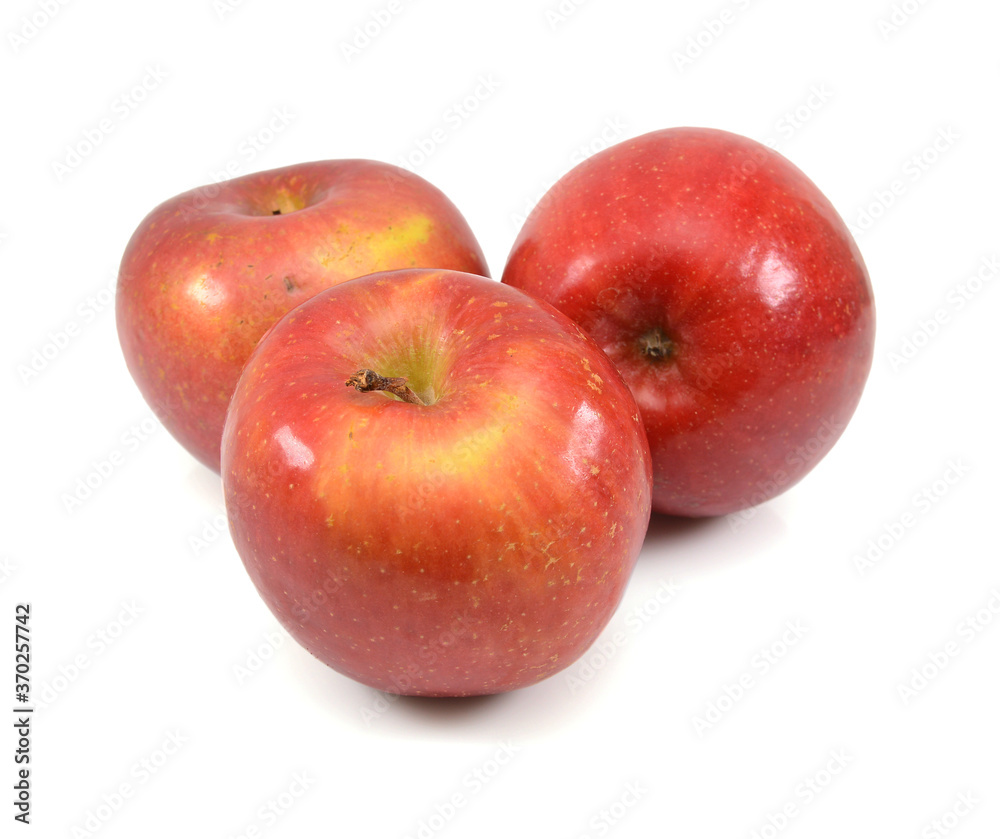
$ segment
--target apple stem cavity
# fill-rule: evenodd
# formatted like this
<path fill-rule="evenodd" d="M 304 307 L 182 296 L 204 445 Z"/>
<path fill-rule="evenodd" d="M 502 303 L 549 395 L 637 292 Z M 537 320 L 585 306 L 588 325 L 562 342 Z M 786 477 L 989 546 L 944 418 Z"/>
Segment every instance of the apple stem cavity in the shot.
<path fill-rule="evenodd" d="M 391 394 L 404 402 L 419 405 L 427 405 L 413 390 L 406 385 L 406 379 L 401 377 L 383 377 L 369 369 L 360 369 L 346 380 L 346 386 L 353 386 L 360 392 L 364 393 L 380 391 Z"/>
<path fill-rule="evenodd" d="M 640 336 L 639 341 L 639 347 L 643 356 L 652 361 L 669 360 L 675 355 L 675 345 L 660 328 L 656 327 Z"/>

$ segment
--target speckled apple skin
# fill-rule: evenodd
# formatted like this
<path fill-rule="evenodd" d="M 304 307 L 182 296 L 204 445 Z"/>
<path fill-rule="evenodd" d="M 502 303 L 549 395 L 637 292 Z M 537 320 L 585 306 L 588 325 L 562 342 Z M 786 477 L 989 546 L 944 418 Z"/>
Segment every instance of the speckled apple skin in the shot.
<path fill-rule="evenodd" d="M 709 516 L 735 512 L 763 502 L 796 484 L 834 445 L 857 406 L 871 366 L 875 329 L 872 287 L 859 250 L 833 206 L 801 171 L 775 151 L 744 137 L 714 129 L 678 128 L 650 133 L 612 147 L 583 162 L 553 186 L 526 221 L 509 255 L 502 280 L 553 304 L 589 332 L 621 371 L 639 403 L 654 459 L 654 511 L 687 516 Z M 642 351 L 643 337 L 658 330 L 672 342 L 671 357 L 649 358 Z"/>
<path fill-rule="evenodd" d="M 260 337 L 282 315 L 317 292 L 348 279 L 378 271 L 415 267 L 445 268 L 488 275 L 485 258 L 469 226 L 453 203 L 438 189 L 415 174 L 388 164 L 364 160 L 335 160 L 301 164 L 244 176 L 187 192 L 162 203 L 143 220 L 126 246 L 119 274 L 116 307 L 118 334 L 127 365 L 143 396 L 172 435 L 204 464 L 219 471 L 221 435 L 228 403 L 243 366 Z"/>
<path fill-rule="evenodd" d="M 647 530 L 651 499 L 651 460 L 639 412 L 628 388 L 601 350 L 579 327 L 548 305 L 501 283 L 459 272 L 399 271 L 356 279 L 319 294 L 283 318 L 259 344 L 240 378 L 224 431 L 222 473 L 231 532 L 249 575 L 274 615 L 296 640 L 327 665 L 361 682 L 392 693 L 434 696 L 492 694 L 530 685 L 568 666 L 585 652 L 610 619 L 622 595 Z M 360 393 L 344 382 L 361 367 L 401 377 L 431 405 L 412 405 L 381 393 Z"/>

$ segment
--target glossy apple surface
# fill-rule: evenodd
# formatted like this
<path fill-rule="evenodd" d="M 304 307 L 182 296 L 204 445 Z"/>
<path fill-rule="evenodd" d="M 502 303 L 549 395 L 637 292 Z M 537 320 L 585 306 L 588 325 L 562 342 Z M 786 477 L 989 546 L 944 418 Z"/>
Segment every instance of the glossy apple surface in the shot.
<path fill-rule="evenodd" d="M 651 463 L 638 408 L 620 376 L 594 342 L 563 314 L 515 289 L 481 277 L 450 271 L 398 271 L 356 279 L 319 294 L 283 318 L 259 344 L 240 378 L 224 431 L 222 473 L 231 532 L 246 568 L 266 604 L 295 639 L 327 665 L 367 685 L 400 694 L 451 696 L 497 693 L 532 684 L 571 664 L 594 641 L 618 605 L 643 540 L 650 512 Z M 424 404 L 407 403 L 386 392 L 360 392 L 344 383 L 360 369 L 401 380 Z"/>
<path fill-rule="evenodd" d="M 263 333 L 286 312 L 319 291 L 351 278 L 374 272 L 412 267 L 441 268 L 488 274 L 483 254 L 464 218 L 448 198 L 427 181 L 400 168 L 375 161 L 341 160 L 307 163 L 253 174 L 187 192 L 162 203 L 142 221 L 127 245 L 121 265 L 116 302 L 118 333 L 127 365 L 142 394 L 167 429 L 197 458 L 218 472 L 222 429 L 228 404 L 243 365 Z"/>
<path fill-rule="evenodd" d="M 603 151 L 573 169 L 551 188 L 525 223 L 508 258 L 502 281 L 553 304 L 591 334 L 620 370 L 639 402 L 654 463 L 654 511 L 689 516 L 728 514 L 763 502 L 798 482 L 832 448 L 857 406 L 871 365 L 875 325 L 872 288 L 861 254 L 841 218 L 817 187 L 785 157 L 750 139 L 718 130 L 679 127 L 647 134 Z"/>

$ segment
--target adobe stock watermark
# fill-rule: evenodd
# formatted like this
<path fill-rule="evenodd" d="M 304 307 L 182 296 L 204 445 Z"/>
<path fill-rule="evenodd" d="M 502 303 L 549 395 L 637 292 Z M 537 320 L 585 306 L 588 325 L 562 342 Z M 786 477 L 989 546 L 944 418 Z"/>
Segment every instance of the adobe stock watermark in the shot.
<path fill-rule="evenodd" d="M 892 372 L 897 372 L 911 362 L 954 320 L 955 316 L 977 297 L 981 291 L 995 279 L 1000 272 L 1000 256 L 992 254 L 982 258 L 976 268 L 952 285 L 941 302 L 930 315 L 919 320 L 916 325 L 886 356 Z"/>
<path fill-rule="evenodd" d="M 51 168 L 58 182 L 63 182 L 65 178 L 75 172 L 104 144 L 108 137 L 130 118 L 141 105 L 169 78 L 169 74 L 158 65 L 146 65 L 144 75 L 134 84 L 113 98 L 106 113 L 84 129 L 77 138 L 66 145 L 64 154 L 59 158 L 52 161 Z"/>
<path fill-rule="evenodd" d="M 23 386 L 30 387 L 84 334 L 88 327 L 113 310 L 117 283 L 117 277 L 112 275 L 105 283 L 89 293 L 74 306 L 72 315 L 65 321 L 47 332 L 44 336 L 17 365 L 16 372 Z"/>
<path fill-rule="evenodd" d="M 810 774 L 794 786 L 788 798 L 777 808 L 768 813 L 761 824 L 750 832 L 751 839 L 775 839 L 803 814 L 806 808 L 831 786 L 834 780 L 842 775 L 847 767 L 854 761 L 854 757 L 842 749 L 834 749 L 829 752 L 820 769 Z"/>
<path fill-rule="evenodd" d="M 227 513 L 224 505 L 220 505 L 214 515 L 205 519 L 199 527 L 188 535 L 186 542 L 189 551 L 194 558 L 198 558 L 202 553 L 217 545 L 229 532 L 229 525 Z"/>
<path fill-rule="evenodd" d="M 400 672 L 393 673 L 389 678 L 396 692 L 389 692 L 374 690 L 371 702 L 361 708 L 361 719 L 369 726 L 389 710 L 393 703 L 422 677 L 426 668 L 434 666 L 442 656 L 448 654 L 448 649 L 463 637 L 475 630 L 475 623 L 466 612 L 454 618 L 448 626 L 419 651 L 417 661 L 408 663 Z"/>
<path fill-rule="evenodd" d="M 825 83 L 813 83 L 801 100 L 782 114 L 774 123 L 774 134 L 763 141 L 763 144 L 778 151 L 784 144 L 790 140 L 834 99 L 834 91 Z M 745 164 L 751 171 L 741 173 L 750 178 L 762 161 L 758 160 Z M 755 161 L 758 166 L 752 166 Z"/>
<path fill-rule="evenodd" d="M 508 739 L 501 742 L 492 754 L 480 764 L 467 772 L 461 779 L 460 788 L 433 806 L 433 812 L 421 819 L 412 831 L 406 834 L 405 839 L 429 839 L 443 830 L 456 818 L 460 811 L 466 808 L 476 796 L 491 783 L 522 749 L 521 745 L 516 745 Z"/>
<path fill-rule="evenodd" d="M 575 15 L 578 10 L 586 4 L 589 0 L 558 0 L 560 1 L 548 7 L 545 11 L 545 19 L 551 31 L 555 31 L 559 28 Z"/>
<path fill-rule="evenodd" d="M 907 676 L 896 684 L 896 692 L 903 705 L 907 705 L 934 683 L 948 669 L 952 662 L 956 659 L 981 637 L 984 632 L 1000 620 L 1000 587 L 994 587 L 989 593 L 987 598 L 979 608 L 965 617 L 956 624 L 953 635 L 938 647 L 927 652 L 919 664 L 911 668 Z"/>
<path fill-rule="evenodd" d="M 290 782 L 286 783 L 281 791 L 259 806 L 250 821 L 243 826 L 237 834 L 227 833 L 227 839 L 261 839 L 265 832 L 277 825 L 317 782 L 306 770 L 293 772 Z"/>
<path fill-rule="evenodd" d="M 340 42 L 340 50 L 345 62 L 349 64 L 364 52 L 375 41 L 391 27 L 399 17 L 414 0 L 390 0 L 386 3 L 370 10 L 363 20 L 353 28 L 349 36 Z"/>
<path fill-rule="evenodd" d="M 876 25 L 883 40 L 887 41 L 897 34 L 925 7 L 929 0 L 904 0 L 893 3 L 888 13 L 876 21 Z"/>
<path fill-rule="evenodd" d="M 131 764 L 124 779 L 120 781 L 109 791 L 101 795 L 100 801 L 85 813 L 81 820 L 71 826 L 71 836 L 75 839 L 89 839 L 94 836 L 124 808 L 181 750 L 189 742 L 190 738 L 177 729 L 167 731 L 157 746 Z"/>
<path fill-rule="evenodd" d="M 265 664 L 273 658 L 277 650 L 285 646 L 290 637 L 282 627 L 274 627 L 263 635 L 261 641 L 251 648 L 247 649 L 239 662 L 233 664 L 232 670 L 238 686 L 243 687 L 248 680 L 262 670 Z"/>
<path fill-rule="evenodd" d="M 491 100 L 501 88 L 501 83 L 492 72 L 479 75 L 474 86 L 464 95 L 450 104 L 443 112 L 439 121 L 430 131 L 414 140 L 406 151 L 397 156 L 397 163 L 403 168 L 415 172 L 428 162 L 449 140 L 453 138 L 484 104 Z"/>
<path fill-rule="evenodd" d="M 435 467 L 425 472 L 422 481 L 410 491 L 404 501 L 406 509 L 417 513 L 427 509 L 436 493 L 449 484 L 452 477 L 469 469 L 471 465 L 476 463 L 494 446 L 498 439 L 506 430 L 506 426 L 501 427 L 479 428 L 456 443 L 453 454 L 435 462 Z"/>
<path fill-rule="evenodd" d="M 153 416 L 147 416 L 134 422 L 118 436 L 116 444 L 104 454 L 91 460 L 87 471 L 77 477 L 70 487 L 60 493 L 60 501 L 65 512 L 70 516 L 80 511 L 128 462 L 141 449 L 163 428 Z"/>
<path fill-rule="evenodd" d="M 42 33 L 72 0 L 38 0 L 33 10 L 28 14 L 21 17 L 16 27 L 10 30 L 7 35 L 9 45 L 15 55 Z"/>
<path fill-rule="evenodd" d="M 878 533 L 869 538 L 865 546 L 853 554 L 851 560 L 858 574 L 862 576 L 881 562 L 916 525 L 934 510 L 970 472 L 971 466 L 959 457 L 953 457 L 938 476 L 912 495 L 906 508 L 896 517 L 882 526 Z"/>
<path fill-rule="evenodd" d="M 607 117 L 599 131 L 573 149 L 567 156 L 566 160 L 569 168 L 574 167 L 595 154 L 612 146 L 624 138 L 628 127 L 621 117 Z M 524 204 L 521 211 L 512 213 L 510 217 L 513 228 L 517 231 L 523 226 L 531 212 L 537 207 L 545 204 L 551 194 L 549 191 L 563 175 L 561 171 L 559 174 L 546 180 Z"/>
<path fill-rule="evenodd" d="M 774 134 L 761 141 L 762 145 L 779 152 L 781 147 L 812 120 L 833 98 L 833 92 L 825 83 L 814 83 L 809 89 L 800 102 L 787 110 L 774 122 Z M 770 162 L 770 156 L 764 148 L 756 147 L 734 161 L 730 167 L 730 187 L 740 187 L 754 177 L 761 167 Z"/>
<path fill-rule="evenodd" d="M 958 794 L 949 808 L 942 814 L 929 820 L 923 827 L 920 833 L 921 839 L 944 839 L 952 834 L 960 825 L 982 802 L 980 796 L 971 789 Z"/>
<path fill-rule="evenodd" d="M 689 34 L 681 47 L 671 52 L 671 59 L 677 72 L 682 74 L 689 69 L 713 47 L 729 28 L 731 28 L 752 5 L 752 0 L 730 0 L 708 19 L 702 19 L 701 27 Z"/>
<path fill-rule="evenodd" d="M 216 16 L 219 21 L 223 21 L 242 7 L 247 0 L 213 0 L 212 7 L 215 12 Z"/>
<path fill-rule="evenodd" d="M 576 839 L 591 839 L 608 836 L 644 798 L 648 793 L 648 789 L 642 781 L 629 781 L 612 803 L 601 808 L 590 816 L 587 821 L 588 832 L 579 834 Z"/>
<path fill-rule="evenodd" d="M 0 558 L 0 585 L 2 585 L 9 581 L 18 569 L 18 567 L 10 556 L 5 555 Z"/>
<path fill-rule="evenodd" d="M 212 182 L 195 190 L 193 198 L 183 207 L 183 212 L 187 214 L 199 213 L 221 194 L 221 183 L 247 173 L 250 167 L 294 122 L 296 115 L 286 106 L 275 106 L 256 129 L 251 130 L 237 142 L 233 155 L 220 166 L 209 172 L 208 176 Z"/>
<path fill-rule="evenodd" d="M 955 129 L 949 126 L 938 129 L 933 139 L 912 155 L 904 162 L 899 173 L 882 186 L 876 189 L 865 203 L 855 211 L 853 221 L 844 219 L 854 238 L 859 238 L 869 231 L 920 181 L 951 151 L 961 138 Z"/>
<path fill-rule="evenodd" d="M 564 680 L 571 694 L 575 694 L 595 679 L 599 672 L 637 635 L 670 603 L 674 600 L 680 587 L 672 578 L 667 581 L 661 580 L 653 594 L 644 601 L 628 610 L 624 616 L 624 629 L 615 631 L 610 636 L 598 640 L 581 658 L 571 670 L 564 671 Z M 620 621 L 616 615 L 615 624 Z"/>
<path fill-rule="evenodd" d="M 816 463 L 841 435 L 846 427 L 845 422 L 838 419 L 824 419 L 815 433 L 803 443 L 796 446 L 787 453 L 784 460 L 787 469 L 777 469 L 768 477 L 757 481 L 753 493 L 740 499 L 743 509 L 726 515 L 727 522 L 734 533 L 740 532 L 758 513 L 758 507 L 765 501 L 778 495 L 802 474 L 808 465 Z"/>
<path fill-rule="evenodd" d="M 144 612 L 144 608 L 133 599 L 120 602 L 116 615 L 86 636 L 83 648 L 71 659 L 58 666 L 57 673 L 41 684 L 36 694 L 36 706 L 40 709 L 48 708 L 62 695 L 66 693 L 81 677 L 88 670 L 113 647 Z"/>
<path fill-rule="evenodd" d="M 798 620 L 788 620 L 785 624 L 781 633 L 775 640 L 759 648 L 753 655 L 747 668 L 725 683 L 719 693 L 707 703 L 703 712 L 692 717 L 692 722 L 695 732 L 701 737 L 714 728 L 755 688 L 760 685 L 760 680 L 772 671 L 774 667 L 784 660 L 810 630 Z"/>

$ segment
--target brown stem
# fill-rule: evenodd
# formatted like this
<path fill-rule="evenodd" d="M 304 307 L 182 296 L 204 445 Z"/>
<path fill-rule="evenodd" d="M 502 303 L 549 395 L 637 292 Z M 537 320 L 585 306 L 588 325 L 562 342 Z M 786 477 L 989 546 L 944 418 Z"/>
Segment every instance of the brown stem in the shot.
<path fill-rule="evenodd" d="M 658 361 L 672 358 L 675 352 L 675 345 L 659 327 L 655 327 L 639 337 L 639 348 L 644 357 L 653 361 Z"/>
<path fill-rule="evenodd" d="M 406 385 L 406 379 L 401 377 L 383 377 L 369 369 L 360 369 L 345 381 L 346 386 L 353 386 L 360 392 L 384 391 L 394 395 L 404 402 L 420 405 L 425 405 L 418 395 Z"/>

